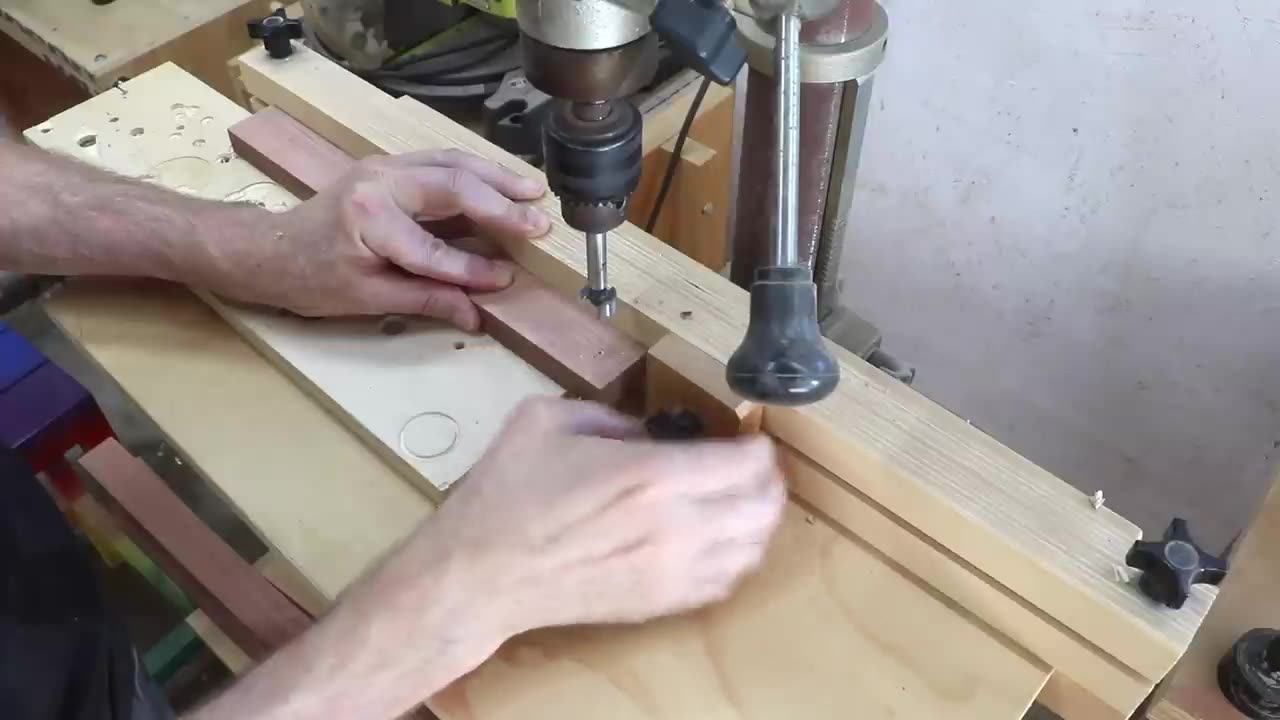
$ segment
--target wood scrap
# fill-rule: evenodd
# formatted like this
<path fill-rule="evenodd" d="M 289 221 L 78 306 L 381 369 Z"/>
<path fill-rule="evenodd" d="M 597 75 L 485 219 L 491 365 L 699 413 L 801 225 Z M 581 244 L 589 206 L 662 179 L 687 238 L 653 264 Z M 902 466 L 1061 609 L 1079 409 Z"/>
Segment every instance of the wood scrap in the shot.
<path fill-rule="evenodd" d="M 1152 606 L 1132 587 L 1114 582 L 1112 565 L 1140 535 L 1138 528 L 1109 510 L 1093 510 L 1084 495 L 913 391 L 901 386 L 856 357 L 838 351 L 844 380 L 832 397 L 817 405 L 795 409 L 766 409 L 764 429 L 786 442 L 1003 585 L 1150 680 L 1161 679 L 1186 648 L 1213 596 L 1200 588 L 1185 608 L 1173 614 Z M 393 100 L 314 53 L 299 52 L 286 63 L 276 63 L 256 52 L 241 56 L 242 76 L 250 92 L 281 108 L 354 155 L 459 146 L 529 175 L 538 171 L 412 99 Z M 746 327 L 747 297 L 741 289 L 633 227 L 625 224 L 611 236 L 610 273 L 619 295 L 619 325 L 647 345 L 674 333 L 723 364 L 736 348 Z M 548 237 L 508 248 L 517 263 L 563 291 L 581 284 L 585 263 L 576 234 L 558 219 Z M 699 322 L 682 323 L 680 313 L 696 307 Z M 554 215 L 559 209 L 550 197 L 539 204 Z"/>
<path fill-rule="evenodd" d="M 519 267 L 512 285 L 500 291 L 468 293 L 481 313 L 484 331 L 574 395 L 612 404 L 621 402 L 628 389 L 638 389 L 645 352 L 644 348 L 607 323 L 599 321 L 580 304 L 551 289 Z M 349 170 L 355 162 L 346 153 L 278 109 L 267 109 L 235 124 L 229 130 L 233 148 L 259 170 L 301 198 L 307 198 L 325 188 Z"/>
<path fill-rule="evenodd" d="M 85 454 L 79 462 L 106 492 L 106 504 L 133 535 L 144 543 L 149 554 L 185 590 L 195 596 L 197 603 L 249 656 L 258 661 L 302 633 L 312 620 L 211 531 L 152 470 L 111 439 Z"/>

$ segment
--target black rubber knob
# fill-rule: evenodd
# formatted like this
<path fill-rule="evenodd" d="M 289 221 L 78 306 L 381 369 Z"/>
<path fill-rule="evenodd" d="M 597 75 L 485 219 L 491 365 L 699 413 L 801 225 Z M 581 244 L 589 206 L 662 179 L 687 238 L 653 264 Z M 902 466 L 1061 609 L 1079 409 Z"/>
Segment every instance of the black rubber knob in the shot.
<path fill-rule="evenodd" d="M 830 395 L 839 382 L 839 366 L 829 353 L 820 332 L 817 320 L 816 288 L 806 267 L 765 267 L 759 269 L 751 289 L 750 320 L 745 339 L 727 363 L 726 379 L 733 390 L 747 399 L 768 404 L 797 406 L 816 402 Z"/>
<path fill-rule="evenodd" d="M 1280 660 L 1280 631 L 1272 629 L 1255 629 L 1244 634 L 1223 657 L 1218 666 L 1219 687 L 1230 703 L 1246 717 L 1252 720 L 1280 720 Z"/>
<path fill-rule="evenodd" d="M 272 58 L 280 59 L 289 57 L 293 51 L 291 40 L 296 39 L 301 39 L 303 35 L 301 20 L 288 18 L 285 10 L 281 8 L 270 15 L 260 19 L 252 20 L 247 23 L 249 37 L 262 40 L 264 47 Z"/>
<path fill-rule="evenodd" d="M 1229 571 L 1226 559 L 1206 553 L 1192 540 L 1186 519 L 1174 518 L 1159 541 L 1136 541 L 1126 556 L 1126 564 L 1143 572 L 1138 586 L 1148 597 L 1173 609 L 1181 608 L 1190 595 L 1192 586 L 1196 584 L 1218 585 Z"/>

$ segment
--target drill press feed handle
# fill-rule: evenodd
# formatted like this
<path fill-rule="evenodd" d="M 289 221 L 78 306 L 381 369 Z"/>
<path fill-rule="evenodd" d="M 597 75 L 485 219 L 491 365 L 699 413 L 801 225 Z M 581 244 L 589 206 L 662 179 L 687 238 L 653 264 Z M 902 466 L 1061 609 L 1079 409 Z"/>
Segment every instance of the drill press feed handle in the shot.
<path fill-rule="evenodd" d="M 830 395 L 839 382 L 840 372 L 838 364 L 827 351 L 818 327 L 816 290 L 806 267 L 766 267 L 760 269 L 751 289 L 750 322 L 743 342 L 731 357 L 726 368 L 726 381 L 735 392 L 750 400 L 773 405 L 796 406 L 816 402 Z"/>

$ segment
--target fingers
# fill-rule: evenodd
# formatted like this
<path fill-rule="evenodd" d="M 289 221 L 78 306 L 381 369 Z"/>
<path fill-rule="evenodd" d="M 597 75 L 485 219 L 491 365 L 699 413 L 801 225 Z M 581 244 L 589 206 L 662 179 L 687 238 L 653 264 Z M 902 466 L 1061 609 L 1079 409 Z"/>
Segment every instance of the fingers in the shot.
<path fill-rule="evenodd" d="M 571 434 L 592 436 L 620 440 L 638 436 L 644 433 L 643 422 L 639 419 L 622 413 L 607 406 L 587 401 L 567 401 L 563 401 L 572 406 L 565 423 L 561 426 L 563 430 Z"/>
<path fill-rule="evenodd" d="M 405 275 L 390 270 L 385 273 L 369 279 L 363 283 L 360 292 L 370 314 L 384 314 L 389 313 L 426 316 L 444 320 L 467 332 L 479 331 L 480 321 L 478 310 L 462 290 L 453 286 L 422 278 Z"/>
<path fill-rule="evenodd" d="M 450 215 L 467 215 L 483 231 L 517 237 L 535 237 L 548 231 L 551 222 L 542 211 L 515 201 L 469 170 L 454 168 L 426 168 L 412 167 L 393 175 L 393 194 L 406 213 L 434 218 L 446 218 Z"/>
<path fill-rule="evenodd" d="M 490 160 L 456 149 L 448 150 L 426 150 L 407 153 L 391 157 L 390 164 L 403 167 L 440 167 L 464 170 L 476 176 L 509 198 L 520 200 L 532 200 L 543 196 L 547 190 L 544 179 L 522 176 Z"/>
<path fill-rule="evenodd" d="M 533 424 L 544 432 L 591 436 L 612 439 L 625 439 L 643 433 L 642 421 L 595 402 L 545 397 L 528 399 L 516 410 L 516 418 L 512 421 L 517 425 Z"/>
<path fill-rule="evenodd" d="M 477 256 L 450 246 L 442 240 L 425 231 L 407 215 L 400 211 L 368 212 L 360 234 L 369 249 L 407 271 L 428 278 L 466 287 L 487 290 L 504 288 L 512 282 L 513 270 L 509 262 Z"/>
<path fill-rule="evenodd" d="M 715 534 L 710 544 L 710 552 L 749 550 L 762 557 L 764 549 L 781 522 L 787 501 L 785 486 L 779 481 L 773 481 L 760 491 L 749 496 L 729 499 L 722 498 L 710 501 L 696 501 L 707 518 L 714 518 Z"/>
<path fill-rule="evenodd" d="M 770 484 L 780 482 L 781 475 L 772 441 L 765 435 L 749 435 L 731 439 L 702 441 L 661 447 L 664 456 L 659 471 L 662 475 L 660 481 L 672 483 L 676 492 L 710 499 L 720 496 L 738 496 L 764 491 Z"/>
<path fill-rule="evenodd" d="M 534 237 L 544 234 L 549 228 L 549 218 L 535 207 L 516 202 L 480 176 L 466 169 L 412 166 L 386 175 L 391 181 L 393 195 L 401 209 L 417 218 L 434 219 L 461 214 L 475 221 L 480 230 L 505 236 L 522 237 Z"/>

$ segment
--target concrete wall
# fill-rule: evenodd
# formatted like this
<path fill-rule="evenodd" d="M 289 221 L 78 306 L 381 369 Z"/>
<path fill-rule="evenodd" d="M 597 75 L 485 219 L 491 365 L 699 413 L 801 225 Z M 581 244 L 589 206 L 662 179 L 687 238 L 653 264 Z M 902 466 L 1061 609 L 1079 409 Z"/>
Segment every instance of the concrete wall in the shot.
<path fill-rule="evenodd" d="M 1220 546 L 1243 524 L 1266 479 L 1266 454 L 1280 437 L 1280 221 L 1276 197 L 1280 160 L 1280 5 L 1262 0 L 1071 0 L 916 0 L 884 0 L 892 21 L 889 57 L 877 78 L 845 267 L 848 300 L 883 327 L 887 348 L 919 367 L 918 388 L 1086 492 L 1103 489 L 1113 507 L 1154 532 L 1176 513 L 1188 517 L 1205 541 Z"/>

